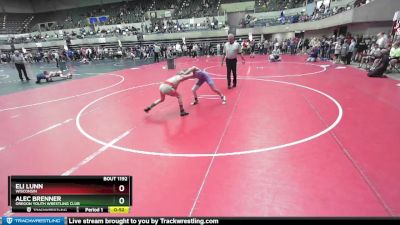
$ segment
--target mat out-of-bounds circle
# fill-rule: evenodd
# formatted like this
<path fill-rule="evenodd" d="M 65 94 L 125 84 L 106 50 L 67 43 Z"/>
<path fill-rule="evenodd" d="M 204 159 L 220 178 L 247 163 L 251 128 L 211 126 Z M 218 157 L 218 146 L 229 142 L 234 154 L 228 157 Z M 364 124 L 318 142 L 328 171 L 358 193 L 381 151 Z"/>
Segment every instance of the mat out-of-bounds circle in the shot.
<path fill-rule="evenodd" d="M 291 69 L 294 67 L 289 65 L 303 65 L 317 68 L 320 70 L 314 71 L 295 74 L 267 74 L 267 72 L 263 72 L 263 74 L 261 75 L 245 76 L 241 76 L 239 71 L 238 72 L 238 77 L 257 78 L 276 78 L 293 77 L 297 77 L 313 75 L 322 73 L 326 71 L 329 65 L 321 65 L 308 63 L 296 62 L 279 62 L 271 63 L 267 61 L 256 61 L 254 62 L 247 62 L 244 64 L 240 64 L 242 63 L 238 62 L 237 69 L 238 70 L 240 70 L 243 66 L 247 68 L 248 68 L 248 64 L 260 64 L 260 66 L 252 66 L 252 70 L 251 73 L 255 74 L 255 71 L 260 70 L 258 71 L 262 72 L 263 68 L 273 68 L 273 66 L 278 66 L 284 64 L 288 64 L 289 67 L 285 67 Z M 226 77 L 226 75 L 213 72 L 209 70 L 218 67 L 226 71 L 225 62 L 223 67 L 222 68 L 221 64 L 205 67 L 204 70 L 208 72 L 210 74 L 214 76 L 221 77 Z M 280 70 L 283 68 L 279 68 Z"/>
<path fill-rule="evenodd" d="M 114 63 L 113 66 L 117 67 L 121 67 L 126 65 L 122 63 L 121 63 Z"/>
<path fill-rule="evenodd" d="M 121 79 L 119 81 L 113 84 L 106 87 L 83 93 L 75 95 L 46 101 L 35 103 L 24 105 L 17 106 L 6 108 L 0 108 L 0 112 L 14 110 L 19 109 L 32 107 L 47 104 L 57 102 L 79 97 L 106 90 L 116 86 L 122 83 L 125 79 L 123 76 L 115 74 L 106 74 L 103 76 L 113 76 L 118 77 Z"/>
<path fill-rule="evenodd" d="M 300 139 L 287 143 L 263 148 L 240 151 L 233 152 L 215 153 L 168 153 L 162 152 L 148 151 L 137 149 L 129 148 L 108 143 L 102 140 L 97 139 L 87 132 L 84 129 L 81 124 L 81 118 L 87 109 L 98 102 L 110 97 L 124 92 L 146 87 L 159 84 L 160 83 L 153 83 L 142 85 L 132 87 L 114 92 L 94 100 L 81 109 L 78 114 L 76 118 L 76 125 L 80 133 L 90 140 L 101 145 L 118 150 L 133 153 L 148 155 L 167 157 L 216 157 L 233 156 L 249 154 L 258 153 L 276 150 L 304 143 L 310 141 L 319 137 L 327 133 L 337 126 L 341 120 L 343 115 L 343 110 L 339 102 L 329 95 L 323 92 L 310 87 L 294 83 L 282 81 L 274 80 L 260 79 L 254 78 L 252 79 L 246 79 L 248 80 L 252 80 L 264 82 L 271 82 L 286 85 L 288 85 L 308 90 L 323 96 L 333 103 L 336 107 L 338 111 L 338 115 L 334 122 L 325 129 L 308 137 Z"/>

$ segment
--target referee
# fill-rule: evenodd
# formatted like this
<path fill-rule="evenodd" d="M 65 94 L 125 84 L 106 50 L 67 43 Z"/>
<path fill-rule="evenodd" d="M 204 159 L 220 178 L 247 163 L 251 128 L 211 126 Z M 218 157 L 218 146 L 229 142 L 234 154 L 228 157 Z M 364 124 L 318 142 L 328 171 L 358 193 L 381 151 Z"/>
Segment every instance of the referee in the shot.
<path fill-rule="evenodd" d="M 231 70 L 233 74 L 233 88 L 236 87 L 237 83 L 237 56 L 239 53 L 242 59 L 242 63 L 246 63 L 242 53 L 241 47 L 239 43 L 235 42 L 234 35 L 229 33 L 228 38 L 228 42 L 225 43 L 223 50 L 223 57 L 221 62 L 221 66 L 223 66 L 224 59 L 226 58 L 227 73 L 228 89 L 232 89 L 231 82 Z"/>
<path fill-rule="evenodd" d="M 25 66 L 25 60 L 23 54 L 20 54 L 19 51 L 16 50 L 14 56 L 13 55 L 12 60 L 15 64 L 15 66 L 19 74 L 20 79 L 23 81 L 22 72 L 23 70 L 24 74 L 24 75 L 27 81 L 31 80 L 30 79 L 27 75 L 26 69 Z"/>
<path fill-rule="evenodd" d="M 154 44 L 154 63 L 161 61 L 159 59 L 161 50 L 160 46 L 159 46 L 156 44 Z"/>

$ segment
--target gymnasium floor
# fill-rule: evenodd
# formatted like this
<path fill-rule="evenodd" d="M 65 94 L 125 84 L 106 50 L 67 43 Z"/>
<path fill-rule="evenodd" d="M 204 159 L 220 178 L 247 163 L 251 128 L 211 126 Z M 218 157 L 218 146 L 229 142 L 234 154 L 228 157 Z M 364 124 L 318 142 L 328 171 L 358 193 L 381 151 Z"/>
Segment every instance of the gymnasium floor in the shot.
<path fill-rule="evenodd" d="M 9 214 L 6 201 L 8 175 L 130 175 L 134 177 L 132 216 L 400 216 L 400 89 L 392 79 L 368 78 L 363 70 L 327 62 L 305 63 L 304 56 L 283 56 L 283 62 L 269 63 L 264 55 L 252 59 L 248 58 L 245 65 L 238 63 L 238 88 L 227 90 L 225 77 L 226 69 L 220 65 L 220 57 L 180 58 L 176 60 L 177 70 L 166 70 L 166 62 L 141 66 L 116 62 L 72 66 L 78 75 L 75 79 L 45 84 L 22 84 L 8 66 L 1 65 L 0 129 L 0 214 Z M 191 106 L 191 88 L 195 81 L 190 80 L 180 85 L 179 90 L 183 95 L 185 109 L 191 114 L 180 118 L 176 99 L 169 97 L 147 115 L 142 110 L 159 96 L 158 87 L 160 83 L 180 70 L 193 65 L 204 68 L 213 75 L 215 83 L 229 99 L 225 106 L 205 84 L 200 90 L 200 105 Z"/>

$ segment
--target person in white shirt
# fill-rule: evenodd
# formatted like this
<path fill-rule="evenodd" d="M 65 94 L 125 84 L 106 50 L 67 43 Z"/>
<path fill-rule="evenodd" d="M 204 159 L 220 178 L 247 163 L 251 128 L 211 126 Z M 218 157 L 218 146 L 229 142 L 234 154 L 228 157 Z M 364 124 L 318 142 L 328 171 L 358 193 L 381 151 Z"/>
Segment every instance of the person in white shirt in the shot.
<path fill-rule="evenodd" d="M 335 63 L 340 63 L 340 54 L 342 46 L 341 45 L 341 40 L 338 39 L 335 44 L 334 53 L 335 59 Z"/>
<path fill-rule="evenodd" d="M 181 56 L 182 52 L 182 48 L 179 42 L 178 42 L 175 47 L 176 53 L 177 51 L 178 56 Z"/>
<path fill-rule="evenodd" d="M 195 58 L 197 57 L 197 53 L 199 49 L 198 45 L 196 44 L 194 44 L 192 50 L 192 57 Z"/>
<path fill-rule="evenodd" d="M 91 48 L 87 48 L 86 51 L 86 57 L 90 60 L 92 60 L 92 49 Z"/>
<path fill-rule="evenodd" d="M 370 50 L 366 55 L 362 57 L 360 63 L 358 67 L 361 69 L 364 63 L 366 65 L 366 69 L 369 69 L 370 65 L 370 63 L 374 61 L 375 59 L 375 54 L 381 49 L 379 49 L 377 44 L 373 44 Z"/>
<path fill-rule="evenodd" d="M 281 56 L 280 58 L 281 52 L 279 48 L 276 49 L 274 49 L 270 55 L 269 57 L 269 61 L 272 62 L 277 62 L 281 61 Z"/>
<path fill-rule="evenodd" d="M 20 80 L 23 81 L 22 73 L 23 71 L 26 80 L 29 81 L 30 79 L 27 74 L 25 66 L 25 60 L 23 54 L 16 50 L 14 53 L 14 55 L 12 57 L 12 62 L 15 63 L 15 68 L 17 69 L 19 76 Z"/>
<path fill-rule="evenodd" d="M 227 72 L 227 76 L 228 88 L 229 89 L 233 88 L 237 86 L 237 55 L 240 54 L 242 61 L 243 65 L 245 62 L 245 60 L 243 56 L 242 49 L 240 48 L 240 44 L 237 42 L 235 42 L 234 35 L 229 33 L 228 38 L 228 42 L 225 43 L 223 51 L 223 55 L 221 63 L 222 67 L 225 59 L 226 59 Z M 231 71 L 233 75 L 233 86 L 231 86 Z"/>
<path fill-rule="evenodd" d="M 103 49 L 100 47 L 99 46 L 97 51 L 98 59 L 103 59 Z"/>
<path fill-rule="evenodd" d="M 154 44 L 154 63 L 161 61 L 159 60 L 161 49 L 161 48 L 158 44 Z"/>
<path fill-rule="evenodd" d="M 56 49 L 53 53 L 54 58 L 56 62 L 56 67 L 59 67 L 59 60 L 60 58 L 57 50 Z"/>
<path fill-rule="evenodd" d="M 347 54 L 346 60 L 346 64 L 349 65 L 350 65 L 353 54 L 355 54 L 354 50 L 355 51 L 356 42 L 353 38 L 351 41 L 351 44 L 349 46 L 349 50 Z"/>
<path fill-rule="evenodd" d="M 387 35 L 383 32 L 382 32 L 377 35 L 378 39 L 377 38 L 376 44 L 378 44 L 378 47 L 381 49 L 386 48 L 386 47 L 388 40 Z"/>

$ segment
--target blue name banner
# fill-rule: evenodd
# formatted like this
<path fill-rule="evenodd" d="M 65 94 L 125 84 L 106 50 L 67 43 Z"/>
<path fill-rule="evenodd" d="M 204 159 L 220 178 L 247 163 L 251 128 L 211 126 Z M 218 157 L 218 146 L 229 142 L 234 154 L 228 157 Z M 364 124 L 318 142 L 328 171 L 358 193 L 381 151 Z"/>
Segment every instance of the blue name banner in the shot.
<path fill-rule="evenodd" d="M 2 225 L 64 225 L 64 217 L 2 217 Z"/>

